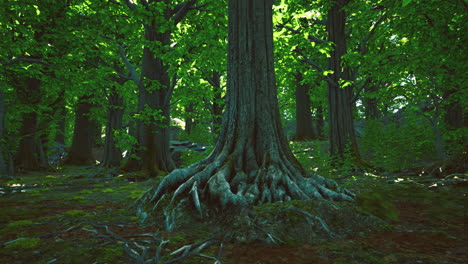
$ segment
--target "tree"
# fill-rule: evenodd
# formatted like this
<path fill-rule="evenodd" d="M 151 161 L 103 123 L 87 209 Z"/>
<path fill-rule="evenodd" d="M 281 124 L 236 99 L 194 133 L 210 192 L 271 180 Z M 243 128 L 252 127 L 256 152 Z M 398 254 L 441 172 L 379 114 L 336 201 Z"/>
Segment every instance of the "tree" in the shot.
<path fill-rule="evenodd" d="M 108 96 L 108 111 L 106 129 L 105 135 L 104 152 L 104 156 L 102 162 L 102 167 L 119 167 L 122 159 L 122 150 L 117 147 L 115 138 L 114 137 L 114 133 L 119 130 L 123 128 L 123 120 L 122 122 L 124 111 L 124 102 L 123 98 L 119 94 L 115 86 L 110 86 Z M 126 79 L 120 78 L 116 80 L 117 85 L 121 86 L 125 83 Z"/>
<path fill-rule="evenodd" d="M 211 203 L 222 210 L 237 210 L 264 203 L 294 200 L 315 199 L 353 200 L 353 195 L 344 189 L 336 188 L 335 182 L 309 172 L 302 168 L 291 152 L 281 127 L 277 97 L 273 55 L 272 0 L 230 0 L 228 6 L 229 25 L 228 52 L 228 85 L 226 99 L 227 103 L 220 135 L 213 151 L 207 158 L 186 168 L 176 170 L 164 178 L 160 184 L 146 192 L 139 200 L 140 209 L 147 204 L 157 204 L 166 193 L 172 194 L 172 201 L 179 201 L 179 198 L 191 195 L 192 200 L 199 213 L 203 214 L 202 204 Z"/>
<path fill-rule="evenodd" d="M 132 11 L 135 18 L 143 23 L 144 31 L 144 44 L 142 60 L 142 71 L 138 86 L 139 94 L 138 110 L 142 120 L 137 123 L 137 137 L 139 144 L 135 152 L 137 159 L 131 159 L 125 166 L 126 170 L 134 170 L 145 169 L 150 176 L 158 175 L 159 171 L 168 172 L 172 171 L 175 167 L 169 151 L 170 100 L 176 81 L 169 75 L 170 63 L 164 59 L 169 52 L 171 43 L 171 35 L 174 28 L 187 14 L 190 10 L 194 9 L 198 0 L 192 0 L 173 6 L 170 0 L 141 0 L 139 5 L 129 0 L 122 0 Z"/>
<path fill-rule="evenodd" d="M 92 138 L 92 122 L 90 119 L 90 115 L 91 109 L 94 105 L 89 101 L 92 99 L 92 95 L 85 95 L 80 97 L 77 104 L 76 109 L 75 123 L 72 144 L 70 151 L 65 162 L 66 164 L 77 165 L 91 165 L 95 164 L 95 160 L 92 154 L 92 149 L 93 145 Z"/>
<path fill-rule="evenodd" d="M 313 127 L 312 119 L 311 106 L 311 102 L 309 93 L 310 85 L 306 83 L 302 83 L 304 80 L 303 74 L 299 72 L 295 74 L 296 82 L 296 89 L 295 93 L 296 103 L 296 131 L 293 140 L 301 141 L 308 140 L 316 139 L 317 137 Z"/>
<path fill-rule="evenodd" d="M 5 123 L 5 117 L 7 112 L 3 88 L 0 88 L 0 176 L 13 176 L 13 164 L 10 152 L 8 148 L 6 135 L 7 131 Z"/>
<path fill-rule="evenodd" d="M 328 83 L 329 122 L 330 138 L 330 155 L 342 160 L 346 152 L 350 152 L 354 156 L 359 157 L 355 135 L 353 121 L 353 86 L 349 84 L 350 78 L 349 68 L 342 63 L 342 58 L 347 52 L 345 26 L 346 14 L 344 8 L 350 0 L 337 0 L 329 11 L 327 21 L 328 40 L 334 43 L 334 48 L 331 52 L 329 60 L 329 70 L 334 71 L 330 76 L 332 82 Z"/>

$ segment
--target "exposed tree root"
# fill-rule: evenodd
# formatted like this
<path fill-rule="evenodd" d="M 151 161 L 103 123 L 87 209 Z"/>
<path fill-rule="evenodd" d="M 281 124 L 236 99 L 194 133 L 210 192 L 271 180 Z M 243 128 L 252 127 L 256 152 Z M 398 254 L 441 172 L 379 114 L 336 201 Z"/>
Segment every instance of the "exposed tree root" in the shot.
<path fill-rule="evenodd" d="M 187 168 L 179 169 L 174 171 L 163 179 L 160 184 L 146 192 L 137 202 L 137 206 L 140 211 L 150 210 L 154 211 L 166 194 L 171 195 L 170 206 L 175 206 L 182 200 L 188 198 L 202 218 L 205 214 L 203 204 L 213 205 L 222 210 L 241 210 L 266 203 L 283 202 L 294 200 L 325 199 L 339 201 L 353 201 L 355 195 L 344 188 L 339 188 L 335 182 L 304 170 L 299 166 L 295 166 L 287 161 L 282 163 L 272 162 L 265 162 L 261 167 L 251 170 L 243 170 L 239 162 L 234 162 L 233 155 L 219 155 L 213 159 L 213 155 L 208 158 Z"/>

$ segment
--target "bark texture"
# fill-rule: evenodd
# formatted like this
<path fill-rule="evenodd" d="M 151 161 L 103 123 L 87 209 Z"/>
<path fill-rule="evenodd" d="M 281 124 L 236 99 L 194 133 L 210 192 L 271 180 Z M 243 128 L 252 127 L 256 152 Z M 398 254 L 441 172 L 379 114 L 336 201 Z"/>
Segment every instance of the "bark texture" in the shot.
<path fill-rule="evenodd" d="M 330 154 L 340 161 L 344 157 L 346 152 L 350 152 L 354 156 L 359 157 L 355 135 L 353 121 L 353 87 L 350 85 L 344 87 L 340 87 L 343 81 L 351 80 L 349 70 L 342 63 L 341 57 L 347 53 L 345 26 L 346 14 L 343 8 L 350 0 L 338 0 L 329 11 L 326 25 L 328 34 L 329 41 L 334 42 L 334 48 L 331 52 L 329 62 L 329 69 L 334 72 L 329 76 L 333 81 L 328 83 L 329 120 L 330 138 Z"/>
<path fill-rule="evenodd" d="M 77 106 L 74 131 L 72 145 L 70 149 L 70 152 L 65 161 L 66 164 L 73 165 L 91 165 L 95 164 L 95 160 L 92 154 L 92 147 L 93 143 L 92 136 L 92 124 L 89 116 L 91 109 L 93 106 L 89 101 L 91 98 L 91 96 L 82 96 L 79 100 Z"/>
<path fill-rule="evenodd" d="M 146 205 L 156 205 L 166 193 L 172 195 L 172 203 L 188 196 L 202 216 L 203 203 L 222 210 L 236 210 L 264 203 L 294 200 L 317 199 L 352 200 L 352 194 L 338 188 L 334 182 L 310 173 L 303 169 L 291 152 L 281 126 L 278 107 L 273 59 L 272 0 L 230 0 L 229 6 L 228 82 L 226 110 L 224 114 L 221 132 L 213 152 L 205 159 L 186 168 L 177 170 L 165 177 L 161 183 L 144 194 L 138 202 L 140 209 Z"/>
<path fill-rule="evenodd" d="M 122 129 L 123 125 L 122 121 L 124 112 L 124 104 L 123 99 L 118 93 L 115 88 L 116 87 L 111 87 L 108 97 L 109 106 L 108 107 L 108 118 L 106 127 L 104 149 L 104 157 L 101 166 L 106 167 L 119 167 L 122 159 L 122 152 L 116 145 L 114 138 L 114 131 Z"/>
<path fill-rule="evenodd" d="M 41 93 L 40 89 L 41 81 L 35 78 L 26 78 L 26 80 L 15 81 L 16 91 L 19 101 L 27 107 L 27 112 L 23 114 L 22 124 L 20 130 L 21 139 L 20 141 L 18 150 L 15 156 L 15 167 L 27 170 L 36 170 L 41 167 L 36 147 L 37 131 L 37 112 L 33 108 L 41 101 Z"/>
<path fill-rule="evenodd" d="M 6 110 L 7 112 L 5 101 L 3 90 L 0 89 L 0 176 L 13 176 L 13 164 L 10 151 L 7 144 L 7 139 L 6 137 L 7 131 L 6 122 L 5 124 Z"/>
<path fill-rule="evenodd" d="M 296 132 L 292 140 L 301 141 L 312 140 L 318 138 L 314 130 L 312 120 L 311 103 L 309 93 L 310 85 L 301 83 L 304 79 L 302 73 L 298 73 L 295 75 L 296 81 L 296 89 L 295 93 L 296 101 Z"/>

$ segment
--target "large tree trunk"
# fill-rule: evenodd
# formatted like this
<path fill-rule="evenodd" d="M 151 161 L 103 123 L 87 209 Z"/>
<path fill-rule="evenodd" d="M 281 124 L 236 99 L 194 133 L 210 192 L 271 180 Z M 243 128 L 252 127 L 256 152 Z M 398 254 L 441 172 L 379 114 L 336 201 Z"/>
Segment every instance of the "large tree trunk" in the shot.
<path fill-rule="evenodd" d="M 77 106 L 74 131 L 72 145 L 70 149 L 70 152 L 65 160 L 65 164 L 74 165 L 91 165 L 95 164 L 95 160 L 92 154 L 92 145 L 93 147 L 91 128 L 92 130 L 92 124 L 89 116 L 91 109 L 94 106 L 89 102 L 90 96 L 83 96 L 79 98 Z"/>
<path fill-rule="evenodd" d="M 316 139 L 317 137 L 314 131 L 312 120 L 311 104 L 310 97 L 308 92 L 311 87 L 307 84 L 303 84 L 302 82 L 304 79 L 301 73 L 295 74 L 296 82 L 296 90 L 295 94 L 296 102 L 296 131 L 293 140 L 298 141 L 303 141 Z"/>
<path fill-rule="evenodd" d="M 18 150 L 15 156 L 15 167 L 27 170 L 38 170 L 40 167 L 39 158 L 36 151 L 37 112 L 29 108 L 28 111 L 23 115 L 23 119 L 20 131 L 20 136 L 21 138 Z M 40 102 L 41 94 L 40 90 L 41 80 L 34 78 L 27 78 L 25 82 L 21 81 L 17 82 L 16 92 L 19 99 L 22 104 L 29 106 L 32 108 Z"/>
<path fill-rule="evenodd" d="M 334 42 L 334 48 L 331 52 L 329 62 L 329 70 L 334 71 L 329 77 L 334 81 L 328 83 L 329 120 L 330 140 L 330 153 L 338 162 L 344 158 L 346 153 L 349 153 L 357 158 L 359 157 L 355 135 L 353 121 L 353 89 L 352 85 L 340 87 L 344 81 L 350 80 L 349 71 L 342 63 L 341 57 L 346 54 L 347 50 L 346 45 L 345 22 L 346 18 L 346 14 L 343 8 L 350 0 L 338 0 L 329 11 L 326 25 L 328 34 L 329 41 Z"/>
<path fill-rule="evenodd" d="M 169 147 L 170 104 L 170 78 L 168 72 L 169 66 L 165 64 L 161 57 L 156 54 L 153 47 L 144 47 L 141 80 L 143 80 L 139 88 L 139 112 L 143 112 L 147 106 L 152 111 L 157 111 L 161 118 L 147 122 L 138 122 L 138 141 L 139 145 L 134 152 L 140 159 L 139 160 L 130 158 L 128 162 L 124 167 L 125 170 L 144 170 L 151 176 L 159 175 L 159 171 L 169 172 L 175 169 L 175 165 L 171 157 Z M 149 23 L 145 24 L 145 39 L 155 45 L 161 45 L 161 51 L 170 45 L 171 32 L 169 30 L 161 33 L 158 29 L 158 25 L 154 19 Z M 169 10 L 166 10 L 165 19 L 170 20 Z M 166 1 L 148 1 L 151 2 L 168 2 Z"/>
<path fill-rule="evenodd" d="M 190 196 L 199 213 L 203 215 L 203 205 L 208 203 L 209 207 L 233 211 L 264 203 L 286 201 L 300 199 L 321 199 L 352 200 L 352 194 L 341 192 L 334 182 L 310 173 L 303 169 L 291 152 L 281 126 L 275 81 L 273 58 L 272 0 L 229 0 L 228 86 L 226 110 L 223 117 L 223 125 L 216 145 L 212 153 L 205 159 L 186 168 L 177 170 L 165 177 L 161 183 L 144 194 L 139 200 L 139 207 L 142 211 L 148 203 L 152 209 L 165 193 L 172 193 L 172 201 L 179 201 L 180 198 Z"/>
<path fill-rule="evenodd" d="M 122 129 L 123 125 L 122 122 L 124 110 L 123 108 L 124 106 L 123 98 L 119 95 L 115 88 L 116 87 L 110 87 L 110 92 L 108 96 L 108 118 L 106 128 L 105 136 L 104 153 L 104 157 L 101 166 L 106 167 L 119 167 L 122 159 L 122 152 L 116 145 L 114 138 L 114 131 Z"/>

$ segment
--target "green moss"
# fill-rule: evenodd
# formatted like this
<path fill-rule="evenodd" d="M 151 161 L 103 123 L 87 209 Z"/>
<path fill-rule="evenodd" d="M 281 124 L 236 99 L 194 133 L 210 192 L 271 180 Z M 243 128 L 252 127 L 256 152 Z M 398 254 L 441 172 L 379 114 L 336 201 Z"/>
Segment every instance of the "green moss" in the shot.
<path fill-rule="evenodd" d="M 99 248 L 98 250 L 99 260 L 105 263 L 114 263 L 118 260 L 124 255 L 124 251 L 123 247 L 119 246 L 107 246 L 109 247 Z"/>
<path fill-rule="evenodd" d="M 32 225 L 33 223 L 33 221 L 31 220 L 18 220 L 20 221 L 15 221 L 7 224 L 6 228 L 13 229 L 17 229 Z"/>
<path fill-rule="evenodd" d="M 33 249 L 38 247 L 40 243 L 41 240 L 38 238 L 21 238 L 6 244 L 5 247 L 7 249 L 17 250 L 22 249 Z"/>
<path fill-rule="evenodd" d="M 107 189 L 101 190 L 101 192 L 106 193 L 110 193 L 117 192 L 115 190 L 108 188 Z"/>
<path fill-rule="evenodd" d="M 118 188 L 123 190 L 130 189 L 134 189 L 138 186 L 134 184 L 129 184 L 131 185 L 126 185 L 118 187 Z"/>
<path fill-rule="evenodd" d="M 132 193 L 128 195 L 127 194 L 126 198 L 132 200 L 134 200 L 138 198 L 144 193 L 147 191 L 141 190 L 134 190 L 130 192 Z"/>
<path fill-rule="evenodd" d="M 91 194 L 94 192 L 90 190 L 83 190 L 77 193 L 80 194 Z"/>
<path fill-rule="evenodd" d="M 84 212 L 86 211 L 78 210 L 70 210 L 66 212 L 65 211 L 64 215 L 72 218 L 76 218 L 85 216 L 89 216 L 91 214 Z"/>
<path fill-rule="evenodd" d="M 283 212 L 288 208 L 292 206 L 296 207 L 303 210 L 307 212 L 313 212 L 316 206 L 315 202 L 310 200 L 306 201 L 296 200 L 291 201 L 282 203 L 266 203 L 262 205 L 253 207 L 254 209 L 260 217 L 270 217 L 278 215 L 278 213 Z M 303 219 L 296 213 L 292 211 L 287 211 L 286 213 L 292 220 L 296 220 Z"/>
<path fill-rule="evenodd" d="M 365 192 L 367 193 L 362 193 L 358 195 L 356 201 L 359 206 L 358 209 L 360 212 L 374 215 L 384 220 L 398 220 L 398 212 L 393 204 L 388 201 L 380 192 Z"/>

